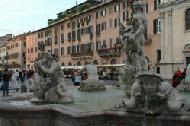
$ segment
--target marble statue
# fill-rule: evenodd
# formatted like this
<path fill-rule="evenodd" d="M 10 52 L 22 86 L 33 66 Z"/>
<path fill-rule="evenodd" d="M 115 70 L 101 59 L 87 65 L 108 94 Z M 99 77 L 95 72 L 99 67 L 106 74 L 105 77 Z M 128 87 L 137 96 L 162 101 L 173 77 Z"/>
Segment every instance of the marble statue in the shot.
<path fill-rule="evenodd" d="M 149 70 L 148 69 L 148 64 L 146 59 L 144 55 L 144 51 L 145 35 L 147 27 L 147 21 L 146 17 L 142 11 L 143 6 L 142 5 L 140 2 L 135 2 L 133 6 L 134 6 L 133 13 L 133 23 L 127 27 L 125 27 L 121 24 L 120 34 L 122 35 L 123 42 L 125 46 L 124 50 L 125 50 L 127 57 L 126 62 L 129 64 L 127 65 L 131 65 L 137 69 L 145 71 Z"/>
<path fill-rule="evenodd" d="M 99 80 L 97 72 L 97 67 L 92 63 L 88 63 L 90 64 L 85 65 L 86 71 L 87 69 L 88 80 L 94 81 L 98 81 Z"/>
<path fill-rule="evenodd" d="M 146 17 L 142 11 L 143 9 L 143 3 L 139 2 L 141 1 L 137 1 L 133 3 L 132 17 L 131 22 L 132 20 L 132 23 L 126 27 L 121 24 L 120 25 L 120 33 L 122 37 L 123 49 L 126 54 L 126 66 L 121 69 L 122 73 L 120 73 L 120 82 L 123 84 L 125 84 L 125 92 L 129 92 L 130 89 L 132 84 L 135 82 L 135 76 L 139 73 L 146 71 L 148 71 L 148 63 L 146 59 L 144 54 L 145 34 L 147 30 L 147 21 Z"/>
<path fill-rule="evenodd" d="M 180 96 L 174 88 L 169 83 L 165 82 L 164 83 L 159 75 L 147 72 L 145 72 L 138 75 L 137 80 L 132 86 L 131 91 L 131 96 L 125 100 L 124 99 L 124 104 L 128 112 L 129 111 L 141 111 L 146 113 L 147 114 L 157 114 L 164 110 L 167 111 L 177 112 L 178 111 L 182 108 L 183 103 L 181 98 Z"/>
<path fill-rule="evenodd" d="M 85 65 L 85 66 L 87 73 L 87 79 L 82 81 L 81 82 L 79 90 L 82 91 L 89 91 L 87 92 L 92 91 L 102 91 L 106 90 L 106 88 L 103 83 L 104 82 L 100 81 L 97 73 L 97 68 L 91 61 L 87 61 L 87 65 Z"/>
<path fill-rule="evenodd" d="M 190 86 L 190 64 L 188 64 L 186 74 L 185 80 L 185 84 L 189 84 Z"/>
<path fill-rule="evenodd" d="M 51 54 L 44 54 L 39 60 L 35 62 L 35 65 L 36 71 L 34 83 L 34 96 L 39 100 L 43 100 L 47 102 L 54 103 L 64 103 L 71 102 L 73 101 L 73 97 L 69 94 L 67 92 L 65 84 L 64 77 L 63 73 L 59 64 L 52 56 Z"/>

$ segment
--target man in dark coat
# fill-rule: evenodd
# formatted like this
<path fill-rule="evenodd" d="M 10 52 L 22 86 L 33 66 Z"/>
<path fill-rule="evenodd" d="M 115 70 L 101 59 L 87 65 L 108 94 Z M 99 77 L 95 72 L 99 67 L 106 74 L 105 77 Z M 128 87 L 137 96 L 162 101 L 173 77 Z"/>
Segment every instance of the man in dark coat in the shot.
<path fill-rule="evenodd" d="M 7 69 L 5 69 L 3 75 L 3 96 L 4 98 L 6 94 L 7 97 L 9 93 L 9 83 L 10 77 L 9 73 Z"/>

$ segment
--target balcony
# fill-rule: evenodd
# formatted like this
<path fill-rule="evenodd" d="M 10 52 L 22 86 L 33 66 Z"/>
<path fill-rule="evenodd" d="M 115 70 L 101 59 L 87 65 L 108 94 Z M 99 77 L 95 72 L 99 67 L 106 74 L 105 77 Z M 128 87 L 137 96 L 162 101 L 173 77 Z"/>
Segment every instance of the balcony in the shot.
<path fill-rule="evenodd" d="M 98 55 L 101 57 L 116 57 L 120 56 L 121 52 L 121 48 L 119 47 L 114 47 L 116 48 L 111 48 L 98 50 Z"/>
<path fill-rule="evenodd" d="M 78 57 L 89 56 L 93 56 L 93 51 L 87 51 L 87 52 L 73 53 L 71 53 L 71 57 Z"/>

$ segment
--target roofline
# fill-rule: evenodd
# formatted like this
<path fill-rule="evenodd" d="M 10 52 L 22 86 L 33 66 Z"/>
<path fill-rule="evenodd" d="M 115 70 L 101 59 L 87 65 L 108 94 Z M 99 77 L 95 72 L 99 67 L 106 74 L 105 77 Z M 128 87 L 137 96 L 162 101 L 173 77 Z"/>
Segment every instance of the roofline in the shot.
<path fill-rule="evenodd" d="M 104 3 L 98 5 L 91 8 L 85 10 L 79 13 L 77 13 L 69 17 L 67 17 L 63 19 L 61 19 L 58 21 L 49 25 L 48 27 L 56 25 L 63 22 L 64 21 L 75 17 L 82 14 L 93 10 L 99 8 L 108 4 L 116 2 L 115 0 L 111 0 L 111 1 Z M 118 2 L 121 0 L 116 1 Z"/>
<path fill-rule="evenodd" d="M 103 6 L 105 6 L 111 3 L 118 2 L 122 0 L 114 1 L 116 0 L 111 0 L 111 1 L 104 3 L 98 5 L 88 9 L 76 14 L 72 15 L 72 16 L 61 19 L 58 21 L 49 25 L 46 27 L 36 30 L 32 32 L 30 32 L 30 34 L 34 34 L 34 33 L 42 31 L 48 28 L 50 28 L 54 26 L 64 22 L 65 21 L 75 17 L 84 13 L 86 13 L 95 9 L 97 9 Z"/>

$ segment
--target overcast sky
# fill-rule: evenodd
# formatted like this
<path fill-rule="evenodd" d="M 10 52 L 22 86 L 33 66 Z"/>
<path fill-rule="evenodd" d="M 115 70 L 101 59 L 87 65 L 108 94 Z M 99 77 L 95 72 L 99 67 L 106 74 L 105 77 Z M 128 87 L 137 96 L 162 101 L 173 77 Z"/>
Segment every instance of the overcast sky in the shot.
<path fill-rule="evenodd" d="M 25 32 L 32 31 L 42 28 L 47 26 L 47 21 L 52 18 L 56 18 L 56 14 L 65 10 L 75 5 L 76 5 L 76 0 L 0 0 L 0 36 L 10 33 L 11 34 L 17 35 Z M 78 4 L 82 2 L 87 1 L 85 0 L 77 0 Z"/>

